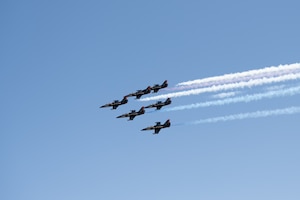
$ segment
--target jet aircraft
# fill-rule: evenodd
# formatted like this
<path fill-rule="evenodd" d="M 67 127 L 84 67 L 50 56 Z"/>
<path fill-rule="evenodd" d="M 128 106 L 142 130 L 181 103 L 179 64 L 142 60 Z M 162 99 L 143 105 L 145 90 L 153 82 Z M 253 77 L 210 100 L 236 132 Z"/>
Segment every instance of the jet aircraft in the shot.
<path fill-rule="evenodd" d="M 112 109 L 117 109 L 118 106 L 125 104 L 129 101 L 128 100 L 126 96 L 124 96 L 124 97 L 121 101 L 117 100 L 116 100 L 111 103 L 106 104 L 100 107 L 101 108 L 108 107 L 112 107 Z"/>
<path fill-rule="evenodd" d="M 126 94 L 127 97 L 136 96 L 136 99 L 140 99 L 141 96 L 147 94 L 149 94 L 151 91 L 152 89 L 149 85 L 146 89 L 142 90 L 136 90 L 138 91 L 127 95 Z"/>
<path fill-rule="evenodd" d="M 129 117 L 129 120 L 133 120 L 136 116 L 141 115 L 145 113 L 144 107 L 140 107 L 142 108 L 137 112 L 135 110 L 131 110 L 131 112 L 118 116 L 117 118 L 122 118 Z"/>
<path fill-rule="evenodd" d="M 152 104 L 151 105 L 144 107 L 147 108 L 152 108 L 156 107 L 156 110 L 159 110 L 164 106 L 171 104 L 171 102 L 172 102 L 170 98 L 167 98 L 165 102 L 159 101 L 156 102 L 158 103 Z"/>
<path fill-rule="evenodd" d="M 156 93 L 160 90 L 160 89 L 165 88 L 168 86 L 168 83 L 166 79 L 161 85 L 157 84 L 155 84 L 152 88 L 153 92 Z"/>
<path fill-rule="evenodd" d="M 167 128 L 171 126 L 171 123 L 169 119 L 163 124 L 160 123 L 162 122 L 156 122 L 156 125 L 147 127 L 141 130 L 141 131 L 150 130 L 154 130 L 154 133 L 152 134 L 158 134 L 162 128 Z"/>

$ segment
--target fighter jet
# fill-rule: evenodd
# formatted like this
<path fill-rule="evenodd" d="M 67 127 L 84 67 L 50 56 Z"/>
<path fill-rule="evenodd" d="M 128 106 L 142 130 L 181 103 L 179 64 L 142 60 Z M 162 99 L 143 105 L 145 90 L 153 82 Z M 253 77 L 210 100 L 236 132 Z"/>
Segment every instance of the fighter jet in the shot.
<path fill-rule="evenodd" d="M 136 96 L 136 99 L 140 99 L 141 96 L 147 94 L 149 94 L 150 93 L 152 88 L 149 86 L 145 89 L 143 90 L 137 90 L 137 92 L 126 95 L 128 97 L 132 96 Z"/>
<path fill-rule="evenodd" d="M 161 122 L 156 122 L 156 125 L 147 127 L 141 130 L 141 131 L 150 130 L 154 130 L 154 133 L 152 134 L 158 134 L 162 128 L 167 128 L 171 126 L 170 120 L 169 119 L 163 124 L 159 123 Z"/>
<path fill-rule="evenodd" d="M 152 108 L 156 107 L 156 110 L 159 110 L 164 106 L 171 104 L 171 102 L 172 102 L 170 98 L 167 98 L 165 102 L 159 101 L 156 102 L 158 103 L 152 104 L 151 105 L 144 107 L 147 108 Z"/>
<path fill-rule="evenodd" d="M 129 120 L 133 120 L 136 116 L 141 115 L 145 113 L 144 107 L 140 107 L 142 108 L 137 112 L 135 110 L 131 110 L 131 112 L 118 116 L 117 118 L 122 118 L 129 117 Z"/>
<path fill-rule="evenodd" d="M 111 103 L 106 104 L 100 107 L 101 108 L 108 107 L 112 107 L 112 109 L 117 109 L 118 106 L 125 104 L 129 101 L 128 100 L 126 96 L 124 96 L 124 97 L 121 101 L 117 100 L 116 100 Z"/>
<path fill-rule="evenodd" d="M 168 83 L 166 79 L 161 85 L 157 84 L 155 84 L 152 88 L 153 92 L 156 93 L 160 90 L 160 89 L 165 88 L 168 86 Z"/>

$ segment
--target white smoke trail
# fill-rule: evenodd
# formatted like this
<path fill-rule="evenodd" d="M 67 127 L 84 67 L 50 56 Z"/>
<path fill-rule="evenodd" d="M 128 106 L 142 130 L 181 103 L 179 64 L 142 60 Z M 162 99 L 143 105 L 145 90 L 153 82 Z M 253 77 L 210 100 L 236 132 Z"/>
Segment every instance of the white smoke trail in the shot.
<path fill-rule="evenodd" d="M 236 114 L 212 118 L 204 119 L 186 123 L 188 125 L 193 125 L 207 123 L 214 123 L 222 121 L 224 122 L 227 121 L 239 120 L 253 118 L 259 118 L 272 116 L 285 115 L 295 114 L 300 113 L 300 107 L 290 107 L 288 108 L 272 110 L 266 110 L 253 112 Z"/>
<path fill-rule="evenodd" d="M 287 96 L 291 96 L 295 95 L 300 94 L 300 86 L 296 87 L 293 87 L 285 89 L 278 90 L 255 94 L 229 98 L 218 100 L 210 101 L 199 103 L 192 104 L 179 106 L 163 109 L 162 111 L 178 111 L 182 110 L 198 108 L 202 107 L 217 106 L 228 104 L 243 102 L 247 102 L 256 101 L 268 98 L 282 97 Z"/>
<path fill-rule="evenodd" d="M 210 87 L 194 89 L 185 91 L 170 93 L 167 94 L 150 97 L 140 99 L 140 101 L 144 101 L 157 100 L 169 98 L 186 96 L 193 95 L 197 95 L 203 93 L 210 92 L 214 92 L 227 90 L 241 88 L 256 86 L 264 85 L 265 84 L 276 83 L 280 82 L 293 80 L 300 79 L 300 73 L 297 73 L 293 74 L 289 74 L 276 77 L 265 78 L 255 79 L 244 82 L 231 83 L 222 85 L 214 85 Z"/>
<path fill-rule="evenodd" d="M 225 98 L 235 96 L 239 93 L 238 91 L 236 92 L 226 92 L 213 95 L 212 98 L 217 98 L 219 99 L 222 98 L 220 99 Z"/>
<path fill-rule="evenodd" d="M 176 86 L 180 89 L 185 89 L 199 87 L 208 87 L 213 85 L 217 85 L 231 83 L 243 81 L 248 81 L 252 79 L 258 79 L 263 78 L 280 76 L 293 73 L 299 73 L 300 71 L 300 63 L 294 63 L 296 64 L 282 65 L 281 65 L 277 67 L 269 67 L 261 69 L 253 70 L 251 70 L 243 72 L 227 74 L 220 76 L 211 77 L 207 78 L 199 79 L 196 80 L 179 83 Z"/>
<path fill-rule="evenodd" d="M 283 84 L 282 85 L 278 85 L 270 86 L 263 89 L 266 91 L 272 91 L 282 89 L 287 87 L 287 85 Z"/>

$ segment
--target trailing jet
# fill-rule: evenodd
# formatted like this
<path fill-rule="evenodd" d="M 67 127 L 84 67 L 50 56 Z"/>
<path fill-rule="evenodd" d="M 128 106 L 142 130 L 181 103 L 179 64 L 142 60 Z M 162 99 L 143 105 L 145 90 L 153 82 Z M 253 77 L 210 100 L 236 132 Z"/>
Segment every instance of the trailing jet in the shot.
<path fill-rule="evenodd" d="M 132 96 L 136 96 L 136 99 L 140 99 L 141 96 L 147 94 L 149 94 L 150 93 L 152 88 L 149 86 L 145 89 L 143 90 L 136 90 L 138 91 L 127 95 L 125 96 L 129 97 Z"/>
<path fill-rule="evenodd" d="M 159 91 L 160 89 L 165 88 L 168 86 L 168 83 L 166 79 L 161 85 L 157 84 L 155 84 L 152 88 L 153 92 L 155 93 Z"/>
<path fill-rule="evenodd" d="M 128 100 L 126 96 L 124 96 L 124 97 L 121 101 L 117 100 L 116 100 L 111 103 L 106 104 L 100 107 L 101 108 L 108 107 L 112 107 L 112 109 L 117 109 L 118 106 L 125 104 L 129 101 Z"/>
<path fill-rule="evenodd" d="M 172 102 L 170 98 L 167 98 L 165 102 L 159 101 L 156 102 L 158 103 L 152 104 L 151 105 L 144 107 L 147 108 L 152 108 L 156 107 L 156 110 L 159 110 L 164 106 L 171 104 L 171 102 Z"/>
<path fill-rule="evenodd" d="M 156 122 L 156 125 L 147 127 L 141 130 L 141 131 L 150 130 L 154 130 L 154 133 L 152 134 L 158 134 L 162 128 L 167 128 L 171 126 L 170 120 L 169 119 L 163 124 L 159 123 L 161 122 Z"/>
<path fill-rule="evenodd" d="M 135 110 L 131 110 L 131 112 L 118 116 L 117 118 L 122 118 L 129 117 L 129 120 L 133 120 L 136 116 L 141 115 L 145 113 L 144 107 L 140 107 L 142 108 L 137 112 Z"/>

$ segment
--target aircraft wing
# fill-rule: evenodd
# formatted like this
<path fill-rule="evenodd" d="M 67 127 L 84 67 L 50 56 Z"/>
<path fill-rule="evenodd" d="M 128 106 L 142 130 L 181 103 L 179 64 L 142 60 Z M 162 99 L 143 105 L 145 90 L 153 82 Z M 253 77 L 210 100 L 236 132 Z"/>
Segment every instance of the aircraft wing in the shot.
<path fill-rule="evenodd" d="M 136 99 L 140 99 L 140 97 L 144 94 L 137 94 L 136 97 Z"/>
<path fill-rule="evenodd" d="M 153 89 L 153 92 L 156 93 L 162 88 L 159 87 L 157 87 Z"/>
<path fill-rule="evenodd" d="M 137 115 L 130 115 L 129 118 L 129 120 L 133 120 L 136 116 Z"/>
<path fill-rule="evenodd" d="M 120 105 L 116 105 L 116 104 L 112 106 L 113 108 L 111 109 L 118 109 L 116 108 Z"/>
<path fill-rule="evenodd" d="M 160 110 L 161 109 L 163 105 L 157 105 L 156 108 L 158 110 Z"/>
<path fill-rule="evenodd" d="M 162 128 L 155 128 L 155 132 L 152 134 L 158 134 L 161 129 Z"/>

